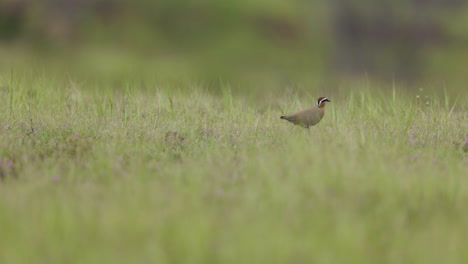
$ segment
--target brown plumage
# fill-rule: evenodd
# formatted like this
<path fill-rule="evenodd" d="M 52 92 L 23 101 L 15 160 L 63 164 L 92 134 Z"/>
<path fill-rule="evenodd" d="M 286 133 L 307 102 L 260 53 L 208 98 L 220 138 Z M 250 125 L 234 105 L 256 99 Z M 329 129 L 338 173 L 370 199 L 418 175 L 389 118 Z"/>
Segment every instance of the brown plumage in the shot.
<path fill-rule="evenodd" d="M 324 111 L 326 102 L 331 102 L 330 100 L 324 97 L 319 97 L 317 100 L 317 107 L 311 107 L 287 116 L 281 116 L 280 118 L 288 121 L 295 124 L 303 127 L 308 128 L 315 125 L 320 122 L 324 115 Z"/>

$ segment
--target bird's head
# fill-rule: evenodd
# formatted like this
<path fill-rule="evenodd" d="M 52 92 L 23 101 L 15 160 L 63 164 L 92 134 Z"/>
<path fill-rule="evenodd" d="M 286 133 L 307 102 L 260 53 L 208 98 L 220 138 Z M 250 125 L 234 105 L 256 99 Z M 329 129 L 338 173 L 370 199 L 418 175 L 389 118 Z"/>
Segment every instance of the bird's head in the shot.
<path fill-rule="evenodd" d="M 317 100 L 317 105 L 319 108 L 323 108 L 325 106 L 326 102 L 331 102 L 330 100 L 325 97 L 319 97 Z"/>

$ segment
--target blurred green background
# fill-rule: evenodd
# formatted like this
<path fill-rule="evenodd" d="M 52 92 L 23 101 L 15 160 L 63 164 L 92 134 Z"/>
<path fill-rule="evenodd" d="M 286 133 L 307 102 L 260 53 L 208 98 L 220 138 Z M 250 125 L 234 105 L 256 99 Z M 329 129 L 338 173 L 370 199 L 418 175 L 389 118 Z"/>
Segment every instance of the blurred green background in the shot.
<path fill-rule="evenodd" d="M 333 89 L 351 83 L 371 80 L 381 84 L 398 85 L 415 91 L 421 87 L 440 91 L 461 92 L 466 91 L 468 56 L 468 3 L 461 0 L 333 0 L 325 1 L 289 0 L 215 0 L 136 0 L 132 1 L 114 0 L 0 0 L 0 72 L 20 71 L 26 68 L 57 73 L 68 78 L 92 80 L 108 80 L 148 79 L 174 82 L 189 81 L 217 89 L 220 82 L 231 84 L 234 91 L 282 91 L 286 87 L 300 83 L 307 87 L 323 87 Z"/>

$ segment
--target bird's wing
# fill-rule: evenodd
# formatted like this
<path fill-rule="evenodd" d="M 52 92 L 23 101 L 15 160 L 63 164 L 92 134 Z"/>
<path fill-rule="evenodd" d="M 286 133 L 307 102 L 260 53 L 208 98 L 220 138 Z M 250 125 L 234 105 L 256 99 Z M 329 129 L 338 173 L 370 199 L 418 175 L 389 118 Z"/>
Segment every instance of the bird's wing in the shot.
<path fill-rule="evenodd" d="M 303 126 L 307 126 L 307 121 L 308 117 L 307 116 L 310 109 L 305 109 L 285 117 L 284 119 L 285 119 L 295 124 L 301 125 Z"/>

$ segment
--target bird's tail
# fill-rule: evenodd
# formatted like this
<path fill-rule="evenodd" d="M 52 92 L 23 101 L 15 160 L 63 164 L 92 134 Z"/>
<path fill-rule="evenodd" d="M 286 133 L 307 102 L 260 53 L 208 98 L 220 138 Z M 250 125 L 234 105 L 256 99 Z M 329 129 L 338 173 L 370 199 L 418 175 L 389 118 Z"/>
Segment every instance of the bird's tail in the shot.
<path fill-rule="evenodd" d="M 280 119 L 286 119 L 286 116 L 281 116 Z"/>

